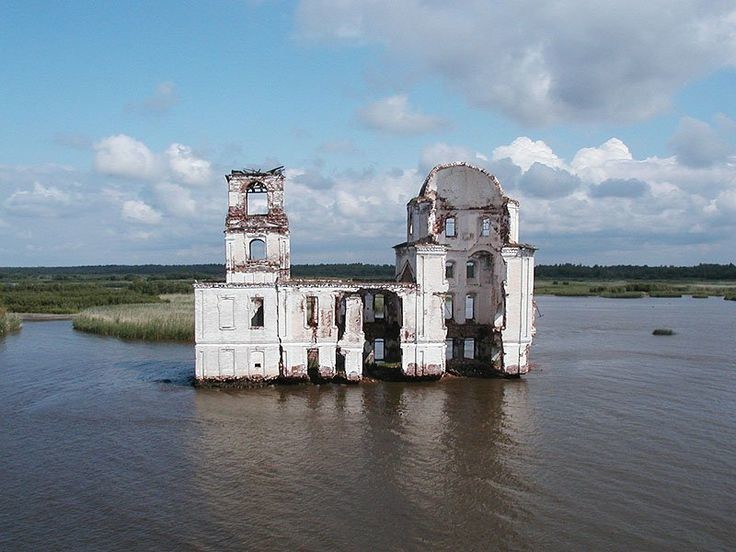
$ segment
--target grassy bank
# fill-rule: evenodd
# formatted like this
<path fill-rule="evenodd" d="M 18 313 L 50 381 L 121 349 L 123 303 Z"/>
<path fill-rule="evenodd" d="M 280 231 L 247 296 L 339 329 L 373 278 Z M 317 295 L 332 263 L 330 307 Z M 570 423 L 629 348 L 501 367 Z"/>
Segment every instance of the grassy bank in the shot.
<path fill-rule="evenodd" d="M 94 307 L 85 310 L 75 317 L 73 325 L 76 330 L 128 339 L 141 339 L 157 341 L 179 341 L 192 342 L 194 338 L 194 314 L 193 295 L 162 295 L 163 302 L 150 304 L 134 304 Z"/>
<path fill-rule="evenodd" d="M 20 330 L 21 326 L 21 319 L 17 316 L 11 313 L 7 313 L 4 308 L 0 307 L 0 337 L 12 332 Z"/>
<path fill-rule="evenodd" d="M 535 283 L 535 295 L 571 296 L 598 296 L 610 298 L 671 297 L 681 297 L 686 294 L 697 298 L 713 296 L 722 297 L 729 299 L 736 297 L 736 282 L 731 281 L 711 282 L 694 281 L 658 282 L 624 281 L 566 280 L 551 280 L 537 279 Z"/>

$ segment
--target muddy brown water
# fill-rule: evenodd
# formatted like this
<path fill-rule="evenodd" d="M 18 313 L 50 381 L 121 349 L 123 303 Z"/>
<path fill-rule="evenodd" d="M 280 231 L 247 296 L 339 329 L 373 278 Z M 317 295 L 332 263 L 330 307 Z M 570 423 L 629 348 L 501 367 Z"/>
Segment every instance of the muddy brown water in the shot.
<path fill-rule="evenodd" d="M 121 341 L 75 332 L 68 321 L 27 322 L 22 331 L 0 341 L 0 548 L 6 550 L 245 550 L 543 550 L 724 550 L 736 548 L 736 303 L 721 300 L 562 298 L 540 297 L 539 333 L 532 352 L 537 369 L 522 381 L 453 379 L 436 383 L 297 386 L 237 391 L 195 390 L 186 382 L 194 367 L 192 346 Z M 651 336 L 657 326 L 675 329 L 674 336 Z"/>

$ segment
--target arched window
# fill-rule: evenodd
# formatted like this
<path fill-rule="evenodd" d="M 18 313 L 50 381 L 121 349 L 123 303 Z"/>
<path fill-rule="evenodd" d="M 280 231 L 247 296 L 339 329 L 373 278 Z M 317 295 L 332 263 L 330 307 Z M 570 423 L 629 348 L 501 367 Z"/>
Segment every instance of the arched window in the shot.
<path fill-rule="evenodd" d="M 486 237 L 490 235 L 491 222 L 489 218 L 485 217 L 481 219 L 481 236 Z"/>
<path fill-rule="evenodd" d="M 466 266 L 466 279 L 470 280 L 475 278 L 475 262 L 473 261 L 467 261 Z"/>
<path fill-rule="evenodd" d="M 447 261 L 445 265 L 445 277 L 446 279 L 450 279 L 454 278 L 454 267 L 455 263 L 452 261 Z"/>
<path fill-rule="evenodd" d="M 264 240 L 260 239 L 253 239 L 249 244 L 249 260 L 262 260 L 266 258 L 266 244 Z"/>
<path fill-rule="evenodd" d="M 255 183 L 248 188 L 246 195 L 246 211 L 248 215 L 261 215 L 268 214 L 268 196 L 266 187 L 260 183 Z"/>
<path fill-rule="evenodd" d="M 455 217 L 447 217 L 445 220 L 445 237 L 456 237 L 456 224 Z"/>

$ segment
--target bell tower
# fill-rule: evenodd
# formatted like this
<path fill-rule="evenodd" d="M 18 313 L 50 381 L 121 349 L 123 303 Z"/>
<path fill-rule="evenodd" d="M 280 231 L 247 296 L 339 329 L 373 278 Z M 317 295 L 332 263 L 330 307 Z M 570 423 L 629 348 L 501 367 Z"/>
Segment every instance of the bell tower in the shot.
<path fill-rule="evenodd" d="M 268 171 L 252 170 L 233 170 L 226 178 L 228 185 L 228 209 L 225 228 L 226 262 L 226 283 L 238 283 L 269 284 L 288 279 L 290 275 L 290 243 L 288 219 L 284 211 L 284 174 L 283 167 L 278 167 Z"/>

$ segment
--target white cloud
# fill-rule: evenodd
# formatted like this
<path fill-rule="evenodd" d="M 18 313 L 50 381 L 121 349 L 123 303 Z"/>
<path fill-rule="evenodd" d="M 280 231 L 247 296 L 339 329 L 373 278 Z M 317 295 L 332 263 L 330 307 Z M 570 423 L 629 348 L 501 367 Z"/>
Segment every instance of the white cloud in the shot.
<path fill-rule="evenodd" d="M 154 178 L 159 174 L 160 170 L 158 159 L 145 144 L 126 135 L 120 134 L 105 138 L 95 144 L 94 148 L 96 152 L 95 159 L 95 168 L 99 172 L 113 176 L 141 179 L 147 179 Z"/>
<path fill-rule="evenodd" d="M 166 152 L 170 168 L 174 175 L 183 182 L 188 184 L 199 185 L 205 184 L 210 182 L 212 178 L 211 162 L 195 156 L 191 148 L 185 145 L 175 143 L 170 145 Z"/>
<path fill-rule="evenodd" d="M 47 216 L 58 216 L 65 212 L 72 202 L 72 198 L 71 194 L 56 187 L 51 185 L 45 186 L 38 182 L 35 182 L 31 189 L 25 189 L 17 190 L 8 197 L 3 203 L 4 207 L 16 213 Z"/>
<path fill-rule="evenodd" d="M 356 45 L 379 45 L 385 52 L 384 67 L 393 65 L 428 79 L 439 77 L 477 106 L 500 110 L 529 124 L 577 120 L 608 120 L 625 121 L 646 118 L 669 107 L 673 94 L 689 82 L 722 68 L 736 65 L 736 7 L 732 2 L 651 0 L 645 3 L 637 0 L 581 0 L 541 3 L 464 0 L 449 3 L 412 0 L 300 0 L 295 21 L 303 37 Z"/>
<path fill-rule="evenodd" d="M 670 144 L 679 161 L 691 167 L 707 167 L 725 160 L 736 151 L 736 148 L 707 123 L 690 117 L 686 117 L 681 120 L 678 128 L 671 140 Z M 718 121 L 727 122 L 722 117 Z"/>
<path fill-rule="evenodd" d="M 160 213 L 144 202 L 139 200 L 128 200 L 122 203 L 121 215 L 125 221 L 150 225 L 155 225 L 160 223 L 162 218 Z"/>
<path fill-rule="evenodd" d="M 508 158 L 525 172 L 535 163 L 538 163 L 553 168 L 564 168 L 565 164 L 552 150 L 544 141 L 540 140 L 534 141 L 527 137 L 519 137 L 510 144 L 505 146 L 499 146 L 493 150 L 492 160 L 497 161 Z"/>
<path fill-rule="evenodd" d="M 578 177 L 563 169 L 556 169 L 540 163 L 536 162 L 519 178 L 518 186 L 522 193 L 528 196 L 544 198 L 556 198 L 568 196 L 581 186 L 581 182 Z"/>
<path fill-rule="evenodd" d="M 195 214 L 197 210 L 197 202 L 193 199 L 189 190 L 173 183 L 166 182 L 162 182 L 155 185 L 155 190 L 157 195 L 158 203 L 171 214 L 182 217 L 189 217 Z"/>
<path fill-rule="evenodd" d="M 608 174 L 608 167 L 615 165 L 619 162 L 624 161 L 632 161 L 633 157 L 627 146 L 620 140 L 616 138 L 611 138 L 604 143 L 597 147 L 588 147 L 580 149 L 575 155 L 571 163 L 571 169 L 582 177 L 595 182 L 601 182 L 607 178 Z"/>
<path fill-rule="evenodd" d="M 440 118 L 422 113 L 413 109 L 409 102 L 407 95 L 394 95 L 374 102 L 358 110 L 358 118 L 363 124 L 372 129 L 395 134 L 420 134 L 435 131 L 445 126 L 445 122 Z"/>

